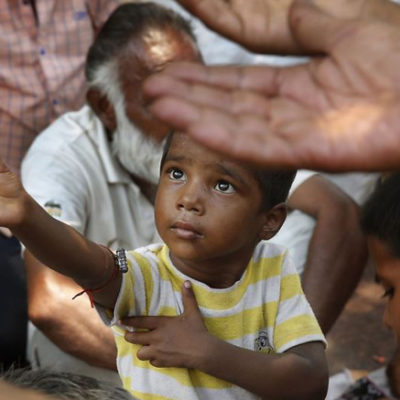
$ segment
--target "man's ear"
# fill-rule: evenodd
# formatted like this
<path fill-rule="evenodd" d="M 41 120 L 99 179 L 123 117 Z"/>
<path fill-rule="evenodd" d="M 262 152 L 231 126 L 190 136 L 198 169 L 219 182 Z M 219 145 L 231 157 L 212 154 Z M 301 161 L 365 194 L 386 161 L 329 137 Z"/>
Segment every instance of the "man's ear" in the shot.
<path fill-rule="evenodd" d="M 87 92 L 86 97 L 88 103 L 92 109 L 98 117 L 102 122 L 108 132 L 114 132 L 117 126 L 115 112 L 113 105 L 109 101 L 105 95 L 101 93 L 98 89 L 94 88 L 90 88 Z"/>
<path fill-rule="evenodd" d="M 265 214 L 265 219 L 264 223 L 261 228 L 260 237 L 261 240 L 267 240 L 272 238 L 280 229 L 284 222 L 286 218 L 287 212 L 287 208 L 284 203 L 280 203 L 269 210 Z"/>

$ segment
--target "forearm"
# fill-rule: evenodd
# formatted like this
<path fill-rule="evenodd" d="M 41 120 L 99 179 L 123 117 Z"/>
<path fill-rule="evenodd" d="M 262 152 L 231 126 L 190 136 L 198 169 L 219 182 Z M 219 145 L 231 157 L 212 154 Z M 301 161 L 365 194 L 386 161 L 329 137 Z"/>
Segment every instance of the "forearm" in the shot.
<path fill-rule="evenodd" d="M 89 299 L 85 296 L 81 296 L 72 301 L 73 296 L 82 290 L 74 281 L 44 266 L 27 251 L 25 255 L 26 274 L 27 278 L 28 308 L 29 319 L 54 343 L 62 350 L 92 365 L 105 368 L 115 369 L 116 349 L 113 336 L 111 330 L 103 324 L 96 312 L 90 305 Z"/>
<path fill-rule="evenodd" d="M 99 318 L 95 310 L 90 308 L 87 297 L 77 300 L 72 306 L 61 301 L 55 305 L 55 309 L 59 309 L 59 313 L 42 315 L 40 319 L 36 321 L 32 321 L 43 334 L 52 342 L 63 351 L 93 366 L 112 370 L 116 370 L 116 359 L 117 353 L 115 343 L 111 329 L 105 326 Z"/>
<path fill-rule="evenodd" d="M 269 355 L 241 348 L 230 344 L 210 335 L 208 342 L 205 346 L 201 346 L 203 355 L 197 368 L 208 374 L 239 386 L 263 398 L 307 400 L 314 400 L 323 399 L 325 395 L 327 382 L 327 373 L 325 361 L 321 363 L 291 352 L 278 355 Z M 321 346 L 322 350 L 322 344 L 313 343 L 312 346 Z"/>
<path fill-rule="evenodd" d="M 329 216 L 322 216 L 318 219 L 309 245 L 307 262 L 302 278 L 302 286 L 307 298 L 310 303 L 324 333 L 328 332 L 338 317 L 347 301 L 353 292 L 362 274 L 366 261 L 367 254 L 365 240 L 358 223 L 358 213 L 353 209 L 339 217 L 333 213 Z"/>
<path fill-rule="evenodd" d="M 78 233 L 75 229 L 53 218 L 45 211 L 31 198 L 27 195 L 25 203 L 25 214 L 21 222 L 11 227 L 13 232 L 32 254 L 45 265 L 49 266 L 53 269 L 62 274 L 70 277 L 83 285 L 98 281 L 102 282 L 101 276 L 104 272 L 105 261 L 103 249 L 95 243 L 91 242 Z"/>

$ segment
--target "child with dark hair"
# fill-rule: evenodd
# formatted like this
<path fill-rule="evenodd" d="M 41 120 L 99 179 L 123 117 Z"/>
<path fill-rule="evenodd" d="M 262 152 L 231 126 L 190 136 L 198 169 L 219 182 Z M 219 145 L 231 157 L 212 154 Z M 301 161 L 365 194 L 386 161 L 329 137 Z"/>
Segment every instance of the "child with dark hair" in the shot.
<path fill-rule="evenodd" d="M 400 174 L 398 171 L 382 181 L 377 187 L 363 207 L 361 221 L 361 226 L 367 237 L 368 248 L 375 264 L 377 281 L 381 283 L 385 291 L 384 295 L 387 299 L 387 303 L 383 318 L 383 323 L 393 330 L 396 336 L 397 343 L 400 343 Z M 397 351 L 395 359 L 398 361 L 389 363 L 388 374 L 389 382 L 391 390 L 396 398 L 400 398 L 400 368 L 398 365 L 399 356 Z"/>
<path fill-rule="evenodd" d="M 118 369 L 125 388 L 140 399 L 263 399 L 323 400 L 326 391 L 327 373 L 323 335 L 301 288 L 299 279 L 285 249 L 266 242 L 280 229 L 286 215 L 285 200 L 295 173 L 290 171 L 260 171 L 221 156 L 194 142 L 184 134 L 176 133 L 170 137 L 162 163 L 160 180 L 155 203 L 156 227 L 165 244 L 148 246 L 128 253 L 126 262 L 121 251 L 116 256 L 108 249 L 85 239 L 70 227 L 53 219 L 34 202 L 24 190 L 16 177 L 4 165 L 0 166 L 0 225 L 8 226 L 43 263 L 76 280 L 93 298 L 100 313 L 106 322 L 113 325 L 118 349 Z"/>

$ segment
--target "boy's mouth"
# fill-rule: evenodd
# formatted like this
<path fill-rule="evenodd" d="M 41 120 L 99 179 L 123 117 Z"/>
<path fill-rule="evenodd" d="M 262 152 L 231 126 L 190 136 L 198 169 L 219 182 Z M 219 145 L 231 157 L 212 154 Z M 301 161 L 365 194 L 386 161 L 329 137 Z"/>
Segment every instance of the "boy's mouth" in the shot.
<path fill-rule="evenodd" d="M 196 230 L 194 226 L 189 223 L 182 221 L 177 221 L 172 225 L 170 229 L 179 237 L 185 239 L 195 239 L 203 237 L 203 236 L 200 232 Z"/>

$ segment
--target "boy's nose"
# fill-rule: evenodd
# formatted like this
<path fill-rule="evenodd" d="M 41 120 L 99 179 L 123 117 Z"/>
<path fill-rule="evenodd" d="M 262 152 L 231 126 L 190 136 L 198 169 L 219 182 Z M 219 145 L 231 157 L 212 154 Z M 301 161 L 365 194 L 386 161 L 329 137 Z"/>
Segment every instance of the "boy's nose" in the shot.
<path fill-rule="evenodd" d="M 177 207 L 182 210 L 193 212 L 197 214 L 203 214 L 204 212 L 203 189 L 199 185 L 193 184 L 187 184 L 182 190 L 181 196 L 179 198 L 177 203 Z"/>

